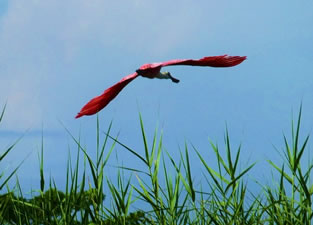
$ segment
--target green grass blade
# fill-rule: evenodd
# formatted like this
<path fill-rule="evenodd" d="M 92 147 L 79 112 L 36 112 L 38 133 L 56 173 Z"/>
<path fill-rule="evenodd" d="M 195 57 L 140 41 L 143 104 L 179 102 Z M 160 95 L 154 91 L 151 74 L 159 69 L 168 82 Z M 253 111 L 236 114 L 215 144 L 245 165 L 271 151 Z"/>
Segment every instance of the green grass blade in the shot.
<path fill-rule="evenodd" d="M 234 178 L 228 185 L 225 190 L 226 193 L 228 189 L 233 185 L 245 174 L 256 164 L 254 163 L 240 173 L 237 177 L 234 177 Z"/>
<path fill-rule="evenodd" d="M 267 162 L 271 164 L 280 174 L 284 174 L 283 175 L 287 180 L 290 184 L 292 184 L 292 180 L 294 180 L 286 173 L 270 160 L 267 160 Z"/>
<path fill-rule="evenodd" d="M 144 129 L 144 127 L 142 117 L 140 113 L 139 114 L 140 124 L 141 128 L 142 136 L 144 144 L 145 153 L 146 159 L 146 161 L 150 167 L 149 161 L 150 161 L 148 145 L 146 135 Z"/>
<path fill-rule="evenodd" d="M 185 154 L 187 170 L 187 177 L 189 186 L 188 190 L 189 188 L 191 196 L 192 197 L 192 201 L 195 202 L 195 191 L 193 185 L 191 170 L 190 165 L 188 150 L 186 142 L 185 144 Z"/>
<path fill-rule="evenodd" d="M 11 178 L 17 171 L 23 163 L 24 163 L 25 159 L 10 173 L 10 174 L 2 183 L 0 186 L 0 192 L 2 189 L 7 183 Z"/>
<path fill-rule="evenodd" d="M 143 157 L 127 146 L 119 141 L 115 138 L 111 137 L 109 134 L 105 134 L 108 135 L 109 138 L 113 140 L 120 145 L 125 148 L 125 149 L 133 154 L 147 165 L 149 165 L 149 164 Z"/>
<path fill-rule="evenodd" d="M 7 104 L 6 102 L 2 110 L 0 117 L 0 124 L 2 120 L 6 109 Z"/>

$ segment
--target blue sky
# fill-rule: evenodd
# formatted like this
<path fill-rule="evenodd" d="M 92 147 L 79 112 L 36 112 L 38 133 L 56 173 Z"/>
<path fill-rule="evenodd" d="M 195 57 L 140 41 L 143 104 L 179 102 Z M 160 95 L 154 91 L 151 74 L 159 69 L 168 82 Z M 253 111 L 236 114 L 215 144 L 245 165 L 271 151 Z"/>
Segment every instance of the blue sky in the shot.
<path fill-rule="evenodd" d="M 265 159 L 280 160 L 272 145 L 282 148 L 282 132 L 289 134 L 292 111 L 296 114 L 302 100 L 303 104 L 303 134 L 310 133 L 312 128 L 313 70 L 313 1 L 305 0 L 300 2 L 272 1 L 219 1 L 198 0 L 160 1 L 137 0 L 131 1 L 72 0 L 62 1 L 11 0 L 0 4 L 0 105 L 7 103 L 7 110 L 0 128 L 0 146 L 7 146 L 20 135 L 29 130 L 1 168 L 11 169 L 21 160 L 27 157 L 19 173 L 21 184 L 35 188 L 39 187 L 37 153 L 40 149 L 41 129 L 44 133 L 45 153 L 45 171 L 47 175 L 51 174 L 62 187 L 69 145 L 74 153 L 76 149 L 62 126 L 59 120 L 76 136 L 81 129 L 82 141 L 92 156 L 95 152 L 96 117 L 84 117 L 75 121 L 74 116 L 87 101 L 145 63 L 164 61 L 177 58 L 199 58 L 206 56 L 225 54 L 247 56 L 247 60 L 236 68 L 167 67 L 170 72 L 181 81 L 178 85 L 166 80 L 153 80 L 138 78 L 127 86 L 120 95 L 99 114 L 103 131 L 113 119 L 113 134 L 119 133 L 119 139 L 143 154 L 138 115 L 139 111 L 142 113 L 147 132 L 152 135 L 156 124 L 164 134 L 164 147 L 178 159 L 178 146 L 183 146 L 185 140 L 195 145 L 201 153 L 207 154 L 209 162 L 215 163 L 210 154 L 208 138 L 222 146 L 226 123 L 234 146 L 243 143 L 243 162 L 259 162 L 253 174 L 258 177 L 268 177 L 270 173 Z M 120 147 L 116 148 L 120 162 L 129 167 L 136 167 L 138 163 Z M 194 171 L 201 170 L 195 156 L 191 156 Z M 109 176 L 117 172 L 112 167 Z"/>

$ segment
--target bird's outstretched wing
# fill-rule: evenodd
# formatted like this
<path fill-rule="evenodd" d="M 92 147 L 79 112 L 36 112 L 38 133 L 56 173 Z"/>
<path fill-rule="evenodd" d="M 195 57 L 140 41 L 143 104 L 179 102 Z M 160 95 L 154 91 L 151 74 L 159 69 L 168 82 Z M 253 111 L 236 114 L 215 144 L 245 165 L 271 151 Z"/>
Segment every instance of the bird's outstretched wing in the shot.
<path fill-rule="evenodd" d="M 144 65 L 140 67 L 140 70 L 152 69 L 157 67 L 161 67 L 179 65 L 199 66 L 220 67 L 230 67 L 238 65 L 246 59 L 246 56 L 234 56 L 223 55 L 219 56 L 215 56 L 205 57 L 197 60 L 191 59 L 179 59 L 171 60 L 164 62 L 160 63 L 144 64 Z"/>
<path fill-rule="evenodd" d="M 125 77 L 117 83 L 104 91 L 103 94 L 92 99 L 84 106 L 76 116 L 75 118 L 78 118 L 87 115 L 92 115 L 98 112 L 105 107 L 108 103 L 114 99 L 125 86 L 137 77 L 138 77 L 138 75 L 135 71 L 135 73 L 129 75 Z"/>

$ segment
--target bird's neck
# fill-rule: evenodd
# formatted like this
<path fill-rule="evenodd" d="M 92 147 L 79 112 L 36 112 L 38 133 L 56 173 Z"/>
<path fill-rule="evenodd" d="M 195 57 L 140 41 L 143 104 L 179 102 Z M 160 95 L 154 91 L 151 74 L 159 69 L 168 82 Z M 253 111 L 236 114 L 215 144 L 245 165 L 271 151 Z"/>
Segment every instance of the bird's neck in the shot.
<path fill-rule="evenodd" d="M 156 78 L 161 79 L 170 79 L 169 74 L 170 73 L 166 71 L 164 72 L 159 72 L 156 76 Z"/>

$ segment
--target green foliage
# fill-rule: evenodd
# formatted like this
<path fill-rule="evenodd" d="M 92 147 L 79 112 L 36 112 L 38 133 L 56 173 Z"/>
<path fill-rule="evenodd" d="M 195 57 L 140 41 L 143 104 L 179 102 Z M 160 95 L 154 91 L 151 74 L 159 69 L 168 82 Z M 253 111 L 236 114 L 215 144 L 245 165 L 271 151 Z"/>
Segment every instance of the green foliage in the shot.
<path fill-rule="evenodd" d="M 280 179 L 272 186 L 261 185 L 263 192 L 257 195 L 249 191 L 247 174 L 252 173 L 255 163 L 247 164 L 240 163 L 241 145 L 234 148 L 231 144 L 231 138 L 226 128 L 223 149 L 209 140 L 209 148 L 205 155 L 192 144 L 186 143 L 178 156 L 173 157 L 164 147 L 163 140 L 163 133 L 155 129 L 151 143 L 147 136 L 142 116 L 139 115 L 142 143 L 143 149 L 133 149 L 110 135 L 112 122 L 102 137 L 98 116 L 96 126 L 96 155 L 94 160 L 88 153 L 93 150 L 88 150 L 81 144 L 80 139 L 73 136 L 69 130 L 65 128 L 77 148 L 77 154 L 73 164 L 70 152 L 68 159 L 64 192 L 58 189 L 52 177 L 44 177 L 44 140 L 42 136 L 41 150 L 39 156 L 39 190 L 35 191 L 30 198 L 25 198 L 17 178 L 15 187 L 11 190 L 7 184 L 17 169 L 7 175 L 2 171 L 0 178 L 0 188 L 7 187 L 7 191 L 0 195 L 0 224 L 52 224 L 87 225 L 98 224 L 107 225 L 120 224 L 124 225 L 157 224 L 167 225 L 200 224 L 230 225 L 235 224 L 309 224 L 313 223 L 312 202 L 313 186 L 311 178 L 313 163 L 309 160 L 305 161 L 304 157 L 309 141 L 309 135 L 300 140 L 300 129 L 302 109 L 301 106 L 296 124 L 292 120 L 291 141 L 284 134 L 283 139 L 284 147 L 283 151 L 284 163 L 280 165 L 268 159 L 269 164 L 274 170 Z M 116 145 L 120 146 L 144 165 L 144 169 L 132 168 L 125 166 L 118 166 L 117 173 L 114 180 L 108 179 L 105 168 Z M 194 174 L 200 175 L 200 171 L 195 171 L 190 159 L 192 154 L 199 159 L 199 163 L 202 167 L 202 180 L 195 182 Z M 15 147 L 15 142 L 0 156 L 0 161 Z M 209 164 L 207 159 L 215 157 L 216 165 Z M 4 114 L 4 109 L 0 115 L 0 123 Z M 125 171 L 133 175 L 126 178 Z M 134 207 L 138 205 L 143 206 L 139 209 Z"/>

